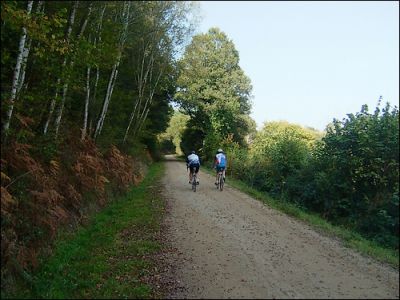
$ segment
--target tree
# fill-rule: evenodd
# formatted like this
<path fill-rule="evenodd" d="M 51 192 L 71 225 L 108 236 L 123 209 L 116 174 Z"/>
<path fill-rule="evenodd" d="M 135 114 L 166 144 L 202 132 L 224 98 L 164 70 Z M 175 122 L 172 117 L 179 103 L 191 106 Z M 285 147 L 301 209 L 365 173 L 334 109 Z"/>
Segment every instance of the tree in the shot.
<path fill-rule="evenodd" d="M 7 133 L 7 139 L 2 140 L 1 153 L 2 226 L 1 231 L 2 255 L 2 295 L 5 282 L 8 287 L 18 289 L 10 273 L 20 270 L 19 274 L 28 274 L 34 266 L 41 247 L 46 247 L 60 227 L 70 221 L 69 216 L 78 216 L 88 202 L 82 201 L 83 193 L 93 189 L 93 196 L 88 199 L 90 205 L 106 203 L 106 185 L 114 190 L 114 184 L 122 185 L 126 188 L 137 181 L 138 164 L 133 163 L 125 154 L 135 154 L 135 159 L 151 163 L 150 153 L 153 159 L 159 157 L 157 135 L 166 130 L 172 111 L 170 104 L 176 85 L 177 54 L 190 37 L 192 27 L 192 1 L 1 1 L 1 8 L 1 90 L 3 133 Z M 131 130 L 127 126 L 134 107 L 138 107 L 133 115 Z M 120 147 L 126 153 L 120 153 L 116 147 Z"/>
<path fill-rule="evenodd" d="M 47 135 L 48 128 L 52 118 L 59 92 L 59 87 L 61 82 L 61 78 L 60 76 L 57 80 L 55 96 L 54 97 L 51 101 L 50 108 L 47 120 L 44 127 L 43 133 Z M 79 4 L 79 1 L 77 1 L 72 5 L 71 9 L 68 26 L 65 38 L 67 43 L 69 43 L 72 30 L 75 20 L 76 11 Z M 58 127 L 60 123 L 61 117 L 62 112 L 68 87 L 68 83 L 66 81 L 63 86 L 63 100 L 61 108 L 60 106 L 59 114 L 60 118 L 58 122 L 57 121 L 55 122 L 57 127 L 56 132 L 58 132 Z M 67 61 L 68 57 L 69 56 L 65 55 L 63 61 L 63 70 L 67 65 Z"/>
<path fill-rule="evenodd" d="M 170 120 L 169 125 L 165 132 L 159 135 L 159 138 L 160 142 L 167 141 L 169 141 L 174 146 L 174 150 L 178 155 L 182 155 L 183 153 L 180 145 L 182 140 L 183 133 L 187 127 L 186 128 L 186 124 L 189 118 L 190 117 L 182 113 L 177 110 L 175 110 Z"/>
<path fill-rule="evenodd" d="M 264 180 L 262 188 L 274 192 L 281 192 L 289 177 L 295 175 L 297 171 L 303 168 L 306 164 L 316 143 L 318 134 L 314 131 L 288 122 L 281 121 L 279 122 L 269 122 L 265 123 L 263 128 L 257 133 L 250 147 L 249 155 L 249 159 L 262 164 L 263 174 Z"/>
<path fill-rule="evenodd" d="M 25 26 L 23 26 L 19 44 L 18 54 L 14 71 L 12 86 L 9 102 L 9 105 L 6 116 L 6 119 L 3 126 L 3 130 L 4 134 L 7 134 L 10 125 L 10 121 L 13 113 L 14 107 L 14 103 L 16 99 L 18 87 L 22 85 L 20 73 L 21 73 L 21 67 L 23 64 L 24 58 L 27 54 L 26 55 L 27 50 L 25 49 L 25 45 L 27 37 L 27 30 Z M 26 12 L 26 14 L 29 18 L 33 5 L 33 1 L 28 1 Z"/>
<path fill-rule="evenodd" d="M 149 2 L 141 6 L 140 17 L 141 30 L 145 33 L 137 39 L 131 41 L 130 48 L 132 51 L 132 59 L 130 63 L 137 88 L 137 92 L 132 100 L 132 109 L 124 136 L 123 142 L 125 143 L 129 135 L 135 138 L 138 132 L 145 122 L 152 104 L 155 93 L 165 91 L 169 91 L 167 95 L 170 101 L 170 96 L 175 88 L 176 70 L 176 66 L 174 62 L 176 54 L 180 47 L 185 43 L 186 38 L 190 33 L 192 29 L 191 24 L 187 18 L 192 7 L 191 3 L 177 2 Z"/>
<path fill-rule="evenodd" d="M 104 122 L 112 95 L 115 84 L 117 78 L 119 65 L 121 60 L 122 54 L 127 36 L 127 31 L 129 22 L 131 2 L 129 1 L 124 1 L 122 10 L 121 15 L 118 19 L 121 24 L 121 30 L 119 36 L 119 41 L 117 46 L 118 50 L 118 55 L 112 69 L 109 79 L 108 83 L 107 90 L 104 100 L 101 113 L 97 121 L 96 128 L 94 134 L 94 140 L 100 134 L 103 127 Z"/>
<path fill-rule="evenodd" d="M 232 41 L 228 39 L 226 35 L 217 28 L 212 28 L 205 34 L 201 34 L 194 37 L 191 44 L 187 48 L 179 65 L 178 90 L 174 97 L 185 112 L 192 118 L 198 129 L 202 128 L 205 138 L 205 146 L 207 153 L 217 146 L 215 142 L 233 134 L 234 140 L 242 144 L 247 133 L 246 122 L 243 122 L 244 117 L 250 113 L 250 98 L 251 88 L 250 81 L 239 66 L 239 55 Z"/>

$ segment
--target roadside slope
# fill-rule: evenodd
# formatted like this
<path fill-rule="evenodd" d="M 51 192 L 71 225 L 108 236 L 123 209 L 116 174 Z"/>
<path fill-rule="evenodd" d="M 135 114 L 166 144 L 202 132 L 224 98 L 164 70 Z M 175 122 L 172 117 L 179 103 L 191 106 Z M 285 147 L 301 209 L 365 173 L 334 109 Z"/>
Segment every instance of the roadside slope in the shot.
<path fill-rule="evenodd" d="M 339 241 L 321 235 L 305 224 L 272 209 L 227 185 L 223 193 L 216 190 L 212 176 L 200 172 L 200 185 L 196 193 L 192 192 L 188 183 L 185 164 L 181 162 L 169 160 L 166 164 L 166 175 L 163 180 L 169 211 L 166 219 L 167 237 L 170 246 L 178 250 L 169 252 L 170 258 L 175 266 L 175 275 L 179 285 L 167 298 L 399 298 L 398 271 L 388 266 L 376 262 L 342 246 Z"/>

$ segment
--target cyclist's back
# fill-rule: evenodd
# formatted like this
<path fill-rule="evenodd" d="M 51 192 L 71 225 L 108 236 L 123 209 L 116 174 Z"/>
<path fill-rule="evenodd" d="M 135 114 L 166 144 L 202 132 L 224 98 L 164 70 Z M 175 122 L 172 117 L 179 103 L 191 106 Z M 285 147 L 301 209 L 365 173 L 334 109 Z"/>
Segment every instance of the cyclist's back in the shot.
<path fill-rule="evenodd" d="M 219 173 L 221 170 L 223 173 L 223 177 L 225 181 L 225 175 L 227 160 L 226 156 L 223 151 L 222 149 L 218 149 L 214 159 L 214 166 L 216 170 L 216 177 L 215 184 L 217 185 L 218 172 Z"/>
<path fill-rule="evenodd" d="M 200 161 L 199 157 L 195 153 L 191 153 L 187 158 L 187 162 L 189 166 L 196 164 L 199 164 L 200 166 Z"/>
<path fill-rule="evenodd" d="M 215 160 L 217 167 L 226 167 L 226 157 L 224 153 L 220 152 L 216 154 L 215 159 Z"/>
<path fill-rule="evenodd" d="M 195 173 L 197 175 L 199 171 L 200 167 L 200 160 L 199 156 L 194 152 L 196 151 L 192 151 L 190 155 L 189 154 L 186 160 L 187 166 L 190 170 L 189 175 L 189 183 L 191 183 L 192 179 L 192 175 Z M 197 185 L 198 183 L 198 177 L 197 179 Z"/>

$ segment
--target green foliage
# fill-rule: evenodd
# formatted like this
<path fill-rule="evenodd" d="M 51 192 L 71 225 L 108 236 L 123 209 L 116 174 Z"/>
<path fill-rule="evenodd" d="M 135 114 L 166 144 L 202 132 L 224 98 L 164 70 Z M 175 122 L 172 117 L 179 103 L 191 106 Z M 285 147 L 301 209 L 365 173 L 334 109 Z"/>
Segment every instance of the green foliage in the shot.
<path fill-rule="evenodd" d="M 246 118 L 249 114 L 251 105 L 249 100 L 251 91 L 250 80 L 244 74 L 239 65 L 239 55 L 233 44 L 224 33 L 217 28 L 212 28 L 205 34 L 201 34 L 194 37 L 191 44 L 187 47 L 183 57 L 180 62 L 179 67 L 180 72 L 177 81 L 179 89 L 175 95 L 175 99 L 186 113 L 191 117 L 192 125 L 203 132 L 200 143 L 204 141 L 203 154 L 209 158 L 221 141 L 233 134 L 233 140 L 242 145 L 251 125 Z"/>
<path fill-rule="evenodd" d="M 351 114 L 341 122 L 335 120 L 323 139 L 324 143 L 317 153 L 317 163 L 316 167 L 318 171 L 317 185 L 327 199 L 324 208 L 324 212 L 330 219 L 345 218 L 347 222 L 351 224 L 370 237 L 378 236 L 384 233 L 398 236 L 399 232 L 398 221 L 399 161 L 399 113 L 396 107 L 391 109 L 389 103 L 381 111 L 378 105 L 373 114 L 368 113 L 368 106 L 363 106 L 360 112 L 355 115 Z M 397 244 L 385 241 L 393 246 Z"/>
<path fill-rule="evenodd" d="M 189 2 L 184 3 L 168 2 L 130 2 L 130 18 L 124 47 L 121 49 L 121 31 L 125 21 L 121 16 L 125 2 L 97 1 L 78 2 L 72 33 L 67 38 L 67 30 L 71 13 L 76 2 L 44 1 L 42 8 L 35 1 L 29 17 L 26 10 L 27 2 L 5 1 L 1 4 L 2 22 L 2 70 L 1 74 L 3 107 L 2 116 L 6 113 L 8 104 L 6 100 L 9 94 L 18 50 L 18 43 L 24 26 L 27 31 L 26 46 L 31 45 L 27 60 L 25 82 L 15 105 L 15 111 L 33 119 L 35 133 L 42 134 L 44 126 L 50 114 L 50 102 L 56 100 L 52 117 L 49 124 L 50 135 L 54 134 L 55 118 L 61 108 L 60 104 L 65 88 L 67 92 L 61 122 L 60 136 L 68 131 L 82 128 L 86 93 L 87 67 L 91 68 L 89 83 L 90 89 L 89 114 L 89 135 L 93 136 L 94 130 L 102 109 L 105 97 L 109 90 L 110 77 L 120 51 L 122 55 L 115 84 L 112 88 L 112 96 L 99 142 L 103 147 L 112 143 L 121 144 L 133 109 L 139 101 L 139 89 L 141 89 L 142 97 L 128 138 L 130 143 L 136 143 L 145 130 L 147 134 L 155 135 L 165 130 L 171 114 L 170 110 L 165 108 L 175 90 L 176 70 L 175 54 L 186 41 L 193 29 L 193 5 Z M 142 80 L 143 86 L 137 81 L 143 66 L 148 75 Z M 81 36 L 80 33 L 87 17 L 87 24 Z M 15 125 L 11 124 L 11 134 Z M 154 99 L 147 100 L 154 94 Z M 149 118 L 158 113 L 156 118 Z"/>
<path fill-rule="evenodd" d="M 8 183 L 18 179 L 10 188 L 6 198 L 2 196 L 2 221 L 4 212 L 8 214 L 5 219 L 8 227 L 2 227 L 2 244 L 7 253 L 14 253 L 16 262 L 10 262 L 14 257 L 2 256 L 2 262 L 7 262 L 2 269 L 2 281 L 11 282 L 13 275 L 25 273 L 35 267 L 35 257 L 52 239 L 61 219 L 71 221 L 72 216 L 81 219 L 84 206 L 99 202 L 105 202 L 105 186 L 120 177 L 122 181 L 141 178 L 140 174 L 129 174 L 117 163 L 125 156 L 114 151 L 113 166 L 101 164 L 94 149 L 98 147 L 105 156 L 116 146 L 135 157 L 135 163 L 129 166 L 138 171 L 143 163 L 149 163 L 161 157 L 160 145 L 156 137 L 167 128 L 172 112 L 169 104 L 175 91 L 177 75 L 177 54 L 190 36 L 193 29 L 193 6 L 191 2 L 153 1 L 34 1 L 30 15 L 27 10 L 28 1 L 1 1 L 1 83 L 2 119 L 6 125 L 8 108 L 14 105 L 7 135 L 2 133 L 2 192 Z M 79 187 L 102 189 L 95 197 L 84 197 Z M 20 70 L 16 96 L 13 104 L 9 99 L 14 82 L 13 77 Z M 104 122 L 94 144 L 94 135 L 100 116 L 104 116 Z M 18 48 L 23 36 L 23 27 L 27 33 L 23 52 Z M 85 141 L 80 142 L 87 111 L 87 123 Z M 102 172 L 103 168 L 114 174 L 108 179 Z M 48 222 L 48 217 L 58 215 L 57 222 Z M 72 25 L 71 17 L 75 7 L 77 11 Z M 136 113 L 131 124 L 130 118 L 136 108 Z M 29 190 L 35 190 L 35 197 L 29 194 Z M 17 61 L 21 63 L 21 68 L 17 69 Z M 20 265 L 18 273 L 14 267 Z M 20 224 L 9 220 L 19 220 Z M 128 133 L 128 124 L 132 126 Z"/>
<path fill-rule="evenodd" d="M 30 286 L 19 285 L 12 293 L 5 297 L 28 298 L 99 298 L 103 297 L 114 298 L 153 298 L 156 292 L 147 284 L 143 283 L 140 279 L 153 266 L 153 262 L 146 257 L 159 250 L 161 246 L 154 238 L 160 227 L 160 219 L 163 209 L 163 203 L 156 191 L 149 193 L 149 188 L 154 188 L 154 182 L 160 180 L 163 170 L 162 165 L 154 164 L 150 169 L 144 181 L 138 186 L 133 188 L 125 195 L 115 200 L 101 212 L 91 217 L 87 226 L 82 226 L 74 233 L 64 231 L 57 240 L 54 252 L 50 257 L 43 257 L 43 265 L 35 272 L 29 275 L 32 280 Z"/>
<path fill-rule="evenodd" d="M 263 129 L 256 134 L 248 151 L 240 148 L 230 152 L 230 160 L 233 164 L 229 173 L 242 180 L 251 186 L 310 211 L 316 212 L 331 222 L 350 228 L 388 248 L 398 249 L 399 224 L 399 115 L 397 107 L 392 108 L 387 103 L 383 110 L 378 106 L 372 114 L 368 112 L 368 108 L 364 105 L 359 113 L 350 114 L 342 122 L 335 120 L 324 135 L 313 130 L 284 122 L 274 122 L 266 123 Z"/>
<path fill-rule="evenodd" d="M 286 122 L 271 122 L 265 124 L 262 130 L 257 133 L 251 145 L 249 155 L 249 159 L 260 164 L 254 168 L 258 169 L 262 169 L 261 173 L 256 179 L 263 182 L 256 182 L 263 189 L 273 193 L 282 193 L 291 175 L 304 167 L 309 158 L 311 152 L 315 146 L 317 135 L 312 131 L 297 125 L 290 124 Z"/>
<path fill-rule="evenodd" d="M 182 139 L 180 145 L 180 147 L 185 155 L 187 155 L 193 150 L 197 151 L 202 159 L 204 159 L 204 151 L 203 147 L 204 131 L 201 129 L 196 127 L 193 124 L 192 120 L 189 120 L 187 124 L 187 128 L 183 131 L 182 135 Z"/>
<path fill-rule="evenodd" d="M 180 146 L 181 140 L 182 142 L 182 137 L 183 133 L 186 128 L 186 124 L 189 118 L 188 116 L 176 110 L 175 109 L 170 121 L 168 127 L 165 132 L 161 133 L 158 138 L 160 142 L 164 145 L 163 149 L 169 153 L 175 153 L 179 155 L 183 154 Z"/>

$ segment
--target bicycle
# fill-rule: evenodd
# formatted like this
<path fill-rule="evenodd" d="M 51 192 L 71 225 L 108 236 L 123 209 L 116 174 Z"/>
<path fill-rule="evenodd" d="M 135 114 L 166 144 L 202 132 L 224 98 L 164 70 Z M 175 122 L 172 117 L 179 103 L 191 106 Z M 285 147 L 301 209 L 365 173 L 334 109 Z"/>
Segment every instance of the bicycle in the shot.
<path fill-rule="evenodd" d="M 197 186 L 198 185 L 197 178 L 197 174 L 195 170 L 193 170 L 192 179 L 191 181 L 192 185 L 192 189 L 195 193 L 196 192 Z M 187 170 L 191 169 L 190 168 L 187 164 Z"/>

